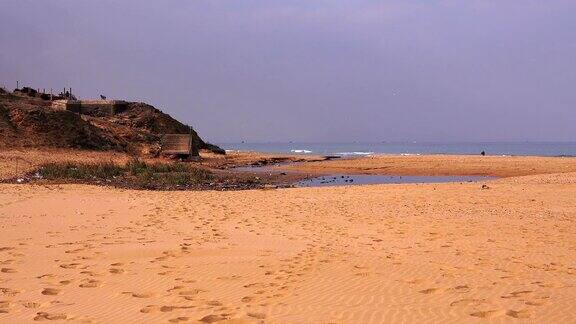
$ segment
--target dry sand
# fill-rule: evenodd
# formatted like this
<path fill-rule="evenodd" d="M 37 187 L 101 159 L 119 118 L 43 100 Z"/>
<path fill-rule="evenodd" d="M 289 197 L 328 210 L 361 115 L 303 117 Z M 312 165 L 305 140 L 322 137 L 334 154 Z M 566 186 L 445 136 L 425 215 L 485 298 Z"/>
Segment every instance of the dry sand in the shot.
<path fill-rule="evenodd" d="M 576 322 L 576 173 L 513 177 L 484 183 L 490 187 L 482 190 L 482 183 L 465 183 L 357 186 L 329 188 L 304 188 L 231 192 L 156 192 L 121 190 L 103 187 L 71 185 L 58 186 L 0 185 L 0 323 L 18 323 L 61 319 L 101 323 L 223 322 L 234 323 L 264 322 L 279 323 L 406 323 L 516 322 L 557 323 Z"/>

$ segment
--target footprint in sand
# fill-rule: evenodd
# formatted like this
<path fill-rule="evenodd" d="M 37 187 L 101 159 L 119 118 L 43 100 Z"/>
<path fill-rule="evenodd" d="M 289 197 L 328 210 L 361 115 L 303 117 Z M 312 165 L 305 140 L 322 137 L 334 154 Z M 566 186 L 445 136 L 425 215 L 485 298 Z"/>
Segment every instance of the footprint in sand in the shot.
<path fill-rule="evenodd" d="M 141 313 L 149 313 L 156 312 L 160 310 L 160 306 L 154 305 L 149 305 L 141 309 L 140 310 Z"/>
<path fill-rule="evenodd" d="M 471 288 L 467 285 L 461 285 L 454 287 L 453 290 L 460 293 L 464 293 L 469 292 Z"/>
<path fill-rule="evenodd" d="M 436 288 L 430 288 L 426 289 L 419 291 L 420 293 L 425 294 L 431 294 L 435 293 L 440 292 L 440 289 Z"/>
<path fill-rule="evenodd" d="M 247 284 L 243 286 L 244 288 L 259 287 L 263 287 L 267 286 L 263 283 L 250 283 L 252 284 Z"/>
<path fill-rule="evenodd" d="M 59 289 L 53 288 L 44 288 L 46 289 L 42 290 L 41 294 L 46 295 L 57 295 L 60 291 Z"/>
<path fill-rule="evenodd" d="M 530 318 L 531 316 L 531 315 L 530 311 L 526 310 L 521 310 L 517 311 L 513 310 L 509 310 L 506 312 L 506 316 L 507 315 L 514 318 Z"/>
<path fill-rule="evenodd" d="M 101 284 L 101 282 L 97 280 L 91 279 L 87 279 L 89 280 L 84 280 L 84 282 L 79 285 L 79 287 L 84 288 L 95 288 L 100 286 Z"/>
<path fill-rule="evenodd" d="M 18 272 L 14 269 L 10 268 L 2 268 L 1 267 L 0 272 L 5 273 L 15 273 Z"/>
<path fill-rule="evenodd" d="M 176 309 L 187 309 L 195 307 L 193 306 L 163 306 L 153 305 L 149 305 L 139 310 L 142 313 L 146 313 L 161 312 L 165 313 L 167 312 L 171 312 Z"/>
<path fill-rule="evenodd" d="M 370 276 L 370 273 L 368 272 L 358 272 L 360 273 L 356 273 L 355 276 L 362 277 L 366 277 Z"/>
<path fill-rule="evenodd" d="M 465 298 L 467 299 L 462 299 L 454 301 L 450 303 L 450 306 L 466 306 L 473 305 L 477 306 L 486 303 L 486 300 L 482 299 L 477 299 Z"/>
<path fill-rule="evenodd" d="M 12 304 L 8 301 L 0 301 L 0 314 L 10 313 L 9 312 L 9 308 L 10 308 Z"/>
<path fill-rule="evenodd" d="M 185 288 L 185 286 L 175 286 L 171 288 L 166 290 L 166 292 L 171 292 Z"/>
<path fill-rule="evenodd" d="M 189 309 L 195 307 L 193 306 L 161 306 L 160 309 L 161 312 L 170 312 L 176 309 Z"/>
<path fill-rule="evenodd" d="M 502 298 L 508 299 L 513 298 L 518 298 L 518 297 L 532 293 L 532 291 L 527 290 L 525 291 L 516 291 L 512 292 L 507 295 L 504 295 L 500 297 Z"/>
<path fill-rule="evenodd" d="M 79 249 L 67 250 L 64 252 L 67 254 L 72 254 L 84 251 L 86 249 L 82 248 L 77 248 Z"/>
<path fill-rule="evenodd" d="M 22 302 L 21 305 L 26 308 L 33 309 L 38 308 L 42 305 L 40 303 L 34 302 Z"/>
<path fill-rule="evenodd" d="M 149 298 L 153 296 L 153 294 L 149 293 L 139 293 L 129 292 L 125 292 L 122 294 L 126 294 L 131 296 L 135 298 Z"/>
<path fill-rule="evenodd" d="M 206 316 L 205 316 L 199 320 L 200 322 L 209 323 L 214 323 L 220 321 L 226 320 L 227 318 L 227 317 L 220 315 L 208 315 Z"/>
<path fill-rule="evenodd" d="M 534 300 L 529 300 L 525 302 L 526 305 L 533 306 L 542 306 L 548 302 L 546 301 L 550 298 L 547 296 L 543 296 L 541 297 L 536 297 L 536 299 Z"/>
<path fill-rule="evenodd" d="M 184 322 L 189 321 L 189 318 L 187 317 L 179 317 L 171 319 L 170 318 L 169 322 L 174 323 Z"/>
<path fill-rule="evenodd" d="M 66 264 L 61 264 L 60 267 L 66 269 L 74 269 L 76 268 L 81 264 L 77 263 L 70 263 Z"/>
<path fill-rule="evenodd" d="M 482 318 L 489 318 L 487 319 L 494 318 L 500 316 L 504 314 L 504 311 L 498 310 L 487 310 L 485 311 L 479 311 L 471 313 L 470 312 L 470 316 Z"/>
<path fill-rule="evenodd" d="M 250 317 L 252 317 L 257 319 L 261 319 L 262 320 L 266 318 L 266 315 L 262 313 L 250 312 L 246 314 Z"/>
<path fill-rule="evenodd" d="M 241 300 L 242 302 L 247 303 L 251 302 L 256 298 L 249 296 L 245 296 L 247 297 L 243 297 Z"/>
<path fill-rule="evenodd" d="M 159 312 L 171 312 L 175 309 L 180 308 L 176 306 L 161 306 L 159 310 L 161 311 Z"/>
<path fill-rule="evenodd" d="M 45 274 L 43 275 L 35 277 L 38 279 L 50 278 L 54 278 L 56 276 L 52 274 Z"/>
<path fill-rule="evenodd" d="M 20 291 L 14 289 L 8 288 L 4 288 L 0 287 L 0 296 L 13 297 L 20 293 Z"/>
<path fill-rule="evenodd" d="M 100 275 L 102 274 L 91 271 L 83 270 L 85 271 L 81 271 L 80 274 L 81 274 L 94 277 L 97 276 L 102 276 Z"/>
<path fill-rule="evenodd" d="M 179 292 L 179 295 L 182 296 L 193 296 L 198 294 L 203 291 L 199 289 L 194 289 L 192 290 L 188 290 Z"/>
<path fill-rule="evenodd" d="M 110 273 L 115 274 L 121 274 L 125 272 L 124 269 L 118 268 L 110 268 L 109 271 Z"/>
<path fill-rule="evenodd" d="M 36 321 L 49 320 L 65 320 L 67 319 L 67 315 L 66 314 L 58 313 L 54 313 L 38 312 L 36 317 L 34 317 L 35 322 Z"/>
<path fill-rule="evenodd" d="M 190 279 L 180 278 L 176 278 L 175 281 L 178 281 L 184 283 L 195 283 L 196 281 L 197 280 Z"/>

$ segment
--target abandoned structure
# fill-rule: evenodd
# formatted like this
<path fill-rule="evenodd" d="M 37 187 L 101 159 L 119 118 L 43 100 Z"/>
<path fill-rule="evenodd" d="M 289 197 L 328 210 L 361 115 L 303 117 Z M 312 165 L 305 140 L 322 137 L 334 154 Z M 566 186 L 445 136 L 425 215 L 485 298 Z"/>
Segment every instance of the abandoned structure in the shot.
<path fill-rule="evenodd" d="M 65 87 L 60 94 L 56 95 L 52 93 L 52 89 L 50 89 L 50 93 L 47 93 L 45 88 L 41 90 L 24 86 L 26 87 L 20 88 L 17 87 L 13 92 L 29 96 L 30 97 L 38 97 L 44 100 L 51 100 L 49 101 L 58 100 L 77 100 L 75 96 L 71 93 L 72 89 L 66 90 Z"/>
<path fill-rule="evenodd" d="M 161 151 L 163 155 L 169 155 L 182 156 L 191 159 L 197 159 L 199 156 L 199 143 L 196 143 L 192 134 L 164 134 L 161 139 Z"/>
<path fill-rule="evenodd" d="M 128 106 L 128 102 L 120 100 L 56 100 L 52 101 L 52 109 L 68 111 L 80 114 L 98 117 L 111 116 L 125 111 Z M 161 154 L 168 155 L 194 160 L 199 158 L 199 149 L 200 143 L 196 141 L 191 129 L 189 134 L 165 134 L 161 136 Z"/>
<path fill-rule="evenodd" d="M 127 108 L 127 102 L 120 100 L 55 100 L 51 103 L 53 108 L 59 110 L 65 110 L 81 114 L 96 116 L 110 116 L 122 111 Z"/>

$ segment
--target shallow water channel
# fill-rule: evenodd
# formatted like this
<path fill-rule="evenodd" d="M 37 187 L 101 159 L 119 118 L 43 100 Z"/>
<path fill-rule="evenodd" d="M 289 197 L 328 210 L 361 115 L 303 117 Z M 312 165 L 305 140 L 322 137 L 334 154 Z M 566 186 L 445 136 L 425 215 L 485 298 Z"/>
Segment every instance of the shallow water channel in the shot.
<path fill-rule="evenodd" d="M 410 176 L 388 175 L 345 174 L 332 174 L 330 175 L 323 175 L 310 178 L 296 182 L 294 185 L 298 187 L 316 187 L 339 186 L 359 185 L 380 184 L 396 184 L 419 183 L 437 183 L 460 182 L 475 182 L 496 179 L 495 177 L 483 176 Z M 267 166 L 250 166 L 248 167 L 241 167 L 235 168 L 236 171 L 261 173 L 289 173 L 294 171 L 287 171 Z"/>
<path fill-rule="evenodd" d="M 296 186 L 303 187 L 315 187 L 332 186 L 355 185 L 382 184 L 421 183 L 435 183 L 458 182 L 474 182 L 494 179 L 493 177 L 479 176 L 408 176 L 386 175 L 363 175 L 341 174 L 333 174 L 335 175 L 320 176 L 304 180 L 296 183 Z"/>

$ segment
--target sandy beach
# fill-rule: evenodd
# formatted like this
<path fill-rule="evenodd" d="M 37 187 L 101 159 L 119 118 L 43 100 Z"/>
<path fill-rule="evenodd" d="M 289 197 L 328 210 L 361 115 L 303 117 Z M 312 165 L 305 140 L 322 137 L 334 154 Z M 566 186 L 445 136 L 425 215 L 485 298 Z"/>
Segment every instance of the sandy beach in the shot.
<path fill-rule="evenodd" d="M 21 323 L 48 320 L 101 323 L 217 322 L 222 323 L 410 323 L 513 322 L 566 323 L 576 321 L 576 263 L 576 203 L 576 172 L 558 173 L 576 168 L 571 159 L 524 158 L 533 162 L 534 171 L 514 158 L 485 158 L 480 166 L 475 159 L 465 157 L 457 173 L 505 175 L 532 173 L 550 173 L 471 183 L 382 185 L 217 192 L 213 191 L 154 192 L 81 185 L 0 185 L 0 323 Z M 354 161 L 372 167 L 388 168 L 389 157 Z M 455 157 L 416 157 L 438 162 L 437 170 L 446 170 Z M 343 161 L 328 161 L 309 164 L 328 168 Z M 394 157 L 395 161 L 411 164 L 415 157 Z"/>
<path fill-rule="evenodd" d="M 345 324 L 576 323 L 576 1 L 257 1 L 0 1 L 0 324 L 52 323 Z"/>

